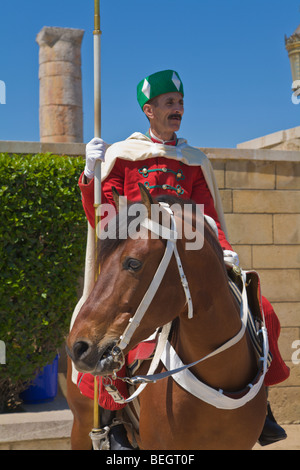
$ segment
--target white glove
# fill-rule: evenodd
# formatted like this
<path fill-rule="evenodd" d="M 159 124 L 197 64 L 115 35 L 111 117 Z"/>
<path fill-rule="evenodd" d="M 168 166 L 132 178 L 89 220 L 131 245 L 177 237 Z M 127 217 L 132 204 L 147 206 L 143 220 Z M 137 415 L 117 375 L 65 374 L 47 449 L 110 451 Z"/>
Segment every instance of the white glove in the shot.
<path fill-rule="evenodd" d="M 85 176 L 89 179 L 92 179 L 94 176 L 94 172 L 97 159 L 98 160 L 104 161 L 105 157 L 105 153 L 107 149 L 107 145 L 101 138 L 95 137 L 86 145 L 86 163 L 84 171 Z"/>
<path fill-rule="evenodd" d="M 233 266 L 239 266 L 239 258 L 237 253 L 230 250 L 223 250 L 224 261 L 226 265 Z"/>

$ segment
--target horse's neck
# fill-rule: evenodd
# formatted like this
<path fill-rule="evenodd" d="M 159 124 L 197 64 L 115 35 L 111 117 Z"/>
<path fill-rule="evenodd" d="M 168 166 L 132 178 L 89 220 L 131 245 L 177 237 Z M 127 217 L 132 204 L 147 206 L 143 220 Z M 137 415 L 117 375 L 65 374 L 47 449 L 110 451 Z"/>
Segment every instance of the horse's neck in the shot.
<path fill-rule="evenodd" d="M 206 286 L 199 278 L 198 282 L 203 284 L 198 286 L 198 289 L 191 289 L 191 295 L 193 300 L 194 314 L 192 319 L 188 319 L 186 314 L 181 315 L 180 320 L 180 329 L 179 333 L 180 341 L 184 347 L 201 354 L 203 356 L 208 354 L 233 337 L 238 333 L 241 327 L 241 322 L 239 312 L 239 308 L 233 298 L 226 284 L 226 281 L 218 283 L 215 277 L 213 286 Z"/>
<path fill-rule="evenodd" d="M 225 270 L 216 264 L 215 269 L 212 263 L 202 277 L 198 276 L 192 281 L 191 291 L 194 308 L 194 314 L 193 319 L 188 319 L 186 314 L 181 314 L 176 334 L 173 338 L 173 345 L 184 363 L 189 363 L 206 356 L 234 337 L 241 330 L 241 321 L 238 307 L 229 289 Z M 255 360 L 245 336 L 238 344 L 224 352 L 196 366 L 192 372 L 200 377 L 210 385 L 223 388 L 230 387 L 239 389 L 248 379 L 252 379 L 252 375 L 255 370 Z M 238 377 L 232 381 L 231 377 L 235 374 L 234 369 Z"/>

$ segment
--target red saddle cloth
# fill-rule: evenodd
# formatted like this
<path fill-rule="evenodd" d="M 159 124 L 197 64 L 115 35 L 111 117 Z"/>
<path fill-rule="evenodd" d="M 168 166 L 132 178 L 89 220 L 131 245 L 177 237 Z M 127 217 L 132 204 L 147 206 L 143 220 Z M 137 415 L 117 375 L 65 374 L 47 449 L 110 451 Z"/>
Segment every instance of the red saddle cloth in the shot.
<path fill-rule="evenodd" d="M 264 297 L 262 297 L 262 304 L 264 312 L 265 320 L 266 327 L 268 332 L 269 348 L 273 358 L 271 365 L 266 374 L 264 382 L 265 386 L 271 386 L 280 383 L 284 381 L 289 377 L 290 373 L 290 369 L 285 363 L 280 353 L 278 345 L 278 341 L 280 334 L 281 327 L 280 322 L 272 306 L 268 300 Z"/>
<path fill-rule="evenodd" d="M 141 343 L 131 350 L 125 358 L 125 363 L 124 365 L 117 374 L 118 377 L 125 377 L 128 375 L 126 369 L 133 367 L 136 362 L 145 360 L 150 358 L 154 352 L 156 345 L 156 340 L 148 341 Z M 116 403 L 105 389 L 103 384 L 102 377 L 97 377 L 99 393 L 99 406 L 106 409 L 113 410 L 117 410 L 127 406 L 124 404 Z M 77 385 L 83 395 L 91 399 L 94 399 L 94 375 L 87 373 L 78 373 Z M 112 380 L 112 384 L 115 385 L 118 390 L 125 399 L 129 396 L 126 382 L 119 379 Z"/>

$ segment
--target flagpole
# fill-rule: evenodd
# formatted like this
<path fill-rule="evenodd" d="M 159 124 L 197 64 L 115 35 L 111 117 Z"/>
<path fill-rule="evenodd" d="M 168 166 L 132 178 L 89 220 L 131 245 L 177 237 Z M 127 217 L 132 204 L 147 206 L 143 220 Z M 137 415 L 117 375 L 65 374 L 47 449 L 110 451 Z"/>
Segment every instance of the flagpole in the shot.
<path fill-rule="evenodd" d="M 100 18 L 100 0 L 94 0 L 94 29 L 93 33 L 94 53 L 94 137 L 101 137 L 101 41 Z M 99 234 L 97 231 L 99 226 L 100 230 L 100 217 L 99 210 L 101 203 L 101 161 L 97 160 L 95 168 L 94 181 L 94 198 L 95 220 L 95 280 L 96 280 L 100 269 L 97 265 L 97 255 L 99 243 Z M 100 430 L 100 421 L 98 399 L 99 396 L 98 383 L 95 375 L 94 382 L 94 425 L 91 437 L 96 437 Z"/>
<path fill-rule="evenodd" d="M 94 0 L 94 29 L 93 33 L 94 43 L 94 137 L 101 137 L 101 35 L 102 33 L 100 29 L 100 0 Z"/>
<path fill-rule="evenodd" d="M 94 29 L 93 33 L 94 43 L 94 137 L 101 137 L 101 41 L 100 18 L 100 0 L 94 0 Z M 98 220 L 99 215 L 97 210 L 101 203 L 101 162 L 97 160 L 94 179 L 95 187 L 95 199 L 94 197 L 95 213 L 96 217 L 95 222 L 100 221 Z M 96 232 L 96 240 L 98 238 Z"/>

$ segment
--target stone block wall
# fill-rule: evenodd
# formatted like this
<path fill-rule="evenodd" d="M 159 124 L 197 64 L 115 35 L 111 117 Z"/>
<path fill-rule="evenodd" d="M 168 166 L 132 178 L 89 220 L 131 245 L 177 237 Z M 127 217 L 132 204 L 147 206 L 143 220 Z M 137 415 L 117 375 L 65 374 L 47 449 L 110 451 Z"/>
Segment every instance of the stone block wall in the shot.
<path fill-rule="evenodd" d="M 293 128 L 285 130 L 281 130 L 274 133 L 270 134 L 245 142 L 238 144 L 237 147 L 239 149 L 270 149 L 295 151 L 299 151 L 300 147 L 300 126 Z"/>
<path fill-rule="evenodd" d="M 281 354 L 291 371 L 290 377 L 287 381 L 270 388 L 270 399 L 275 416 L 281 423 L 300 423 L 300 219 L 300 152 L 256 150 L 251 151 L 232 149 L 203 149 L 210 159 L 213 165 L 221 193 L 230 242 L 240 258 L 241 266 L 245 269 L 256 269 L 261 279 L 263 293 L 271 302 L 280 320 L 282 328 L 279 343 Z"/>

